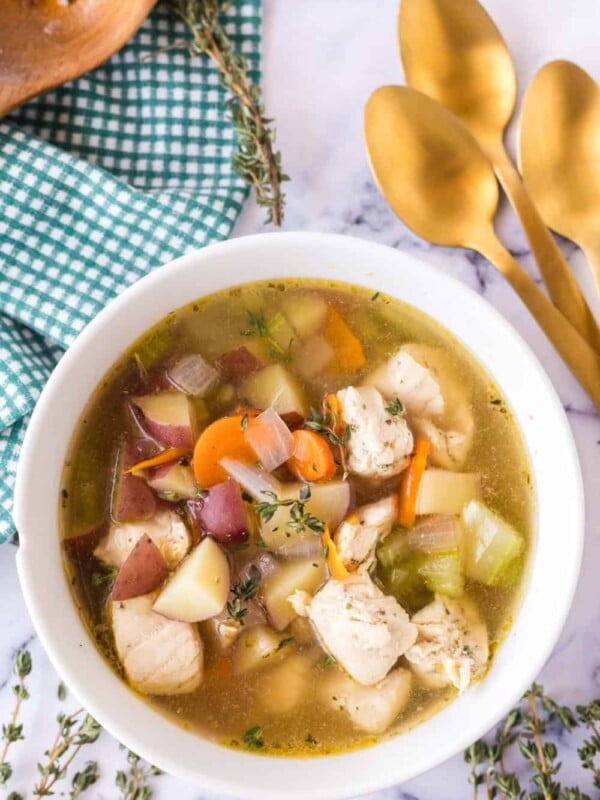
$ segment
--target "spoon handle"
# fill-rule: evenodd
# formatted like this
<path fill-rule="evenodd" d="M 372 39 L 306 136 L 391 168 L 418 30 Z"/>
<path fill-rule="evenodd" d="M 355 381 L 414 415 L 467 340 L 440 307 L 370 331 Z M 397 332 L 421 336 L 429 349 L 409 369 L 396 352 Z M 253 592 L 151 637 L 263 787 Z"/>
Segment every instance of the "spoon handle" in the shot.
<path fill-rule="evenodd" d="M 600 354 L 600 329 L 568 265 L 550 232 L 544 223 L 526 187 L 502 146 L 490 153 L 497 176 L 516 213 L 520 219 L 549 293 L 556 306 L 562 313 L 595 350 Z"/>
<path fill-rule="evenodd" d="M 594 279 L 597 292 L 600 297 L 600 238 L 593 243 L 586 243 L 583 248 Z"/>
<path fill-rule="evenodd" d="M 490 230 L 489 234 L 483 234 L 476 247 L 505 277 L 524 303 L 569 368 L 600 411 L 600 356 L 563 316 Z"/>

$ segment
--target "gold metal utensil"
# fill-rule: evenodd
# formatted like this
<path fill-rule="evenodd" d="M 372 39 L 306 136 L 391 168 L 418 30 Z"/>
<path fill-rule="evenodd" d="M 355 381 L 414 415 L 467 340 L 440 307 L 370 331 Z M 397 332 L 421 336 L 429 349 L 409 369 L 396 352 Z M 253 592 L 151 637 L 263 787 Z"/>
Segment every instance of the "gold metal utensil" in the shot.
<path fill-rule="evenodd" d="M 526 93 L 520 123 L 519 148 L 520 165 L 524 179 L 547 225 L 557 232 L 579 244 L 586 253 L 600 295 L 600 87 L 587 72 L 571 62 L 561 60 L 548 63 L 538 71 Z"/>
<path fill-rule="evenodd" d="M 469 128 L 490 160 L 509 199 L 520 219 L 549 292 L 555 305 L 600 354 L 600 329 L 567 263 L 528 194 L 504 147 L 503 139 L 504 129 L 513 114 L 516 98 L 516 77 L 511 55 L 497 27 L 477 0 L 402 0 L 399 17 L 399 39 L 401 55 L 408 84 L 433 98 L 459 116 Z"/>
<path fill-rule="evenodd" d="M 418 235 L 436 244 L 471 248 L 485 256 L 507 279 L 596 405 L 600 410 L 600 357 L 548 299 L 497 239 L 493 227 L 499 192 L 492 167 L 476 141 L 459 119 L 426 95 L 408 87 L 386 86 L 376 90 L 369 99 L 365 109 L 364 130 L 371 167 L 378 185 L 395 213 Z"/>

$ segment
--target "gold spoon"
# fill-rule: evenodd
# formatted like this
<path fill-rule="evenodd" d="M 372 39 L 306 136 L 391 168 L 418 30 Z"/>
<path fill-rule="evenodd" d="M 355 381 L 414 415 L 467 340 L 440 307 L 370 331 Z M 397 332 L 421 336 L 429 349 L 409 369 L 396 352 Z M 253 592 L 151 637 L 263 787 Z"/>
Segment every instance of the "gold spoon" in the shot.
<path fill-rule="evenodd" d="M 157 0 L 60 0 L 37 0 L 31 3 L 20 0 L 0 0 L 0 117 L 32 97 L 80 75 L 96 66 L 122 47 L 149 13 Z"/>
<path fill-rule="evenodd" d="M 560 60 L 545 65 L 535 76 L 525 96 L 520 124 L 519 147 L 520 164 L 524 179 L 546 223 L 555 231 L 579 244 L 585 251 L 595 279 L 597 289 L 600 293 L 600 86 L 583 70 L 573 63 Z"/>
<path fill-rule="evenodd" d="M 559 309 L 600 354 L 600 329 L 567 263 L 528 194 L 504 147 L 503 139 L 504 129 L 513 114 L 516 98 L 516 80 L 513 62 L 506 44 L 496 26 L 477 0 L 402 0 L 399 17 L 399 39 L 401 55 L 408 84 L 432 97 L 459 116 L 471 131 L 492 163 L 499 179 L 522 224 L 551 297 Z"/>
<path fill-rule="evenodd" d="M 378 89 L 370 96 L 365 109 L 364 128 L 370 164 L 377 183 L 395 213 L 418 235 L 436 244 L 471 248 L 485 256 L 507 279 L 596 405 L 600 410 L 600 357 L 569 323 L 497 239 L 493 227 L 499 192 L 493 169 L 476 141 L 458 118 L 427 96 L 407 87 L 387 86 Z"/>

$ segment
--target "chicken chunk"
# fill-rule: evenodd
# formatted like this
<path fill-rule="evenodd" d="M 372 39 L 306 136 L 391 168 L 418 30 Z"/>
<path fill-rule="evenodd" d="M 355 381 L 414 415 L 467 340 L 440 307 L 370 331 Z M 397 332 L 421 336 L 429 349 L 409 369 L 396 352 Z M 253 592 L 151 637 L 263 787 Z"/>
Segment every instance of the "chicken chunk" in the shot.
<path fill-rule="evenodd" d="M 408 456 L 413 448 L 413 437 L 405 419 L 400 416 L 393 416 L 387 411 L 382 396 L 373 386 L 364 387 L 348 387 L 338 392 L 337 396 L 341 404 L 344 422 L 349 426 L 351 434 L 346 446 L 348 467 L 351 472 L 367 477 L 376 478 L 386 478 L 396 475 L 408 465 Z"/>
<path fill-rule="evenodd" d="M 100 542 L 94 551 L 95 557 L 106 563 L 120 568 L 141 537 L 145 534 L 156 544 L 165 559 L 169 568 L 173 569 L 187 553 L 191 545 L 191 537 L 181 517 L 173 511 L 165 510 L 157 513 L 151 519 L 132 522 L 113 523 L 107 534 Z"/>
<path fill-rule="evenodd" d="M 378 368 L 365 379 L 365 385 L 374 386 L 388 401 L 397 397 L 401 401 L 409 415 L 417 415 L 421 416 L 438 415 L 443 413 L 445 405 L 439 381 L 433 371 L 422 365 L 409 351 L 410 345 L 404 345 L 386 362 Z"/>
<path fill-rule="evenodd" d="M 203 671 L 203 645 L 195 625 L 165 618 L 151 609 L 157 594 L 153 593 L 124 601 L 112 602 L 111 607 L 113 631 L 116 649 L 130 685 L 141 693 L 155 695 L 175 695 L 193 691 L 201 682 Z"/>
<path fill-rule="evenodd" d="M 341 523 L 334 535 L 334 541 L 338 551 L 346 567 L 351 570 L 355 569 L 362 564 L 366 570 L 373 561 L 376 546 L 378 541 L 388 535 L 391 530 L 397 515 L 397 499 L 393 495 L 382 500 L 356 509 Z"/>
<path fill-rule="evenodd" d="M 434 601 L 413 616 L 412 621 L 418 628 L 418 640 L 406 651 L 405 656 L 424 685 L 430 688 L 438 688 L 448 685 L 454 685 L 461 695 L 474 680 L 483 676 L 488 662 L 489 651 L 487 630 L 474 603 L 467 598 L 453 599 L 437 594 Z"/>
<path fill-rule="evenodd" d="M 324 702 L 331 707 L 346 712 L 356 727 L 369 733 L 380 734 L 387 730 L 407 703 L 409 698 L 412 678 L 410 670 L 399 668 L 389 673 L 383 680 L 372 686 L 364 686 L 354 681 L 338 669 L 332 672 L 323 683 L 321 691 Z"/>
<path fill-rule="evenodd" d="M 297 607 L 304 605 L 303 613 L 308 616 L 323 646 L 349 675 L 359 683 L 366 685 L 376 684 L 386 676 L 401 655 L 415 642 L 417 635 L 417 626 L 411 623 L 407 614 L 394 598 L 383 594 L 367 574 L 358 574 L 343 581 L 330 580 L 310 599 L 297 593 L 290 600 Z"/>

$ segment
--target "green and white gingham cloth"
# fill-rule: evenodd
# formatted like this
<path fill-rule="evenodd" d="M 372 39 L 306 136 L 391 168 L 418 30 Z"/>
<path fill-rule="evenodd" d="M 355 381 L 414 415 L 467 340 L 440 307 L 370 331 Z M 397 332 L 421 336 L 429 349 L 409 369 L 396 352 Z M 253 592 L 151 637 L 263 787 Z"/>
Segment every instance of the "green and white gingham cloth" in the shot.
<path fill-rule="evenodd" d="M 246 186 L 230 167 L 235 138 L 217 72 L 205 57 L 191 57 L 185 49 L 163 50 L 186 35 L 167 5 L 159 5 L 129 44 L 111 60 L 93 72 L 30 103 L 0 123 L 0 543 L 13 532 L 11 513 L 15 471 L 20 447 L 32 408 L 61 354 L 85 326 L 114 296 L 152 269 L 185 252 L 227 236 L 246 196 Z M 260 0 L 236 0 L 226 18 L 226 29 L 236 47 L 248 58 L 252 79 L 259 81 L 260 53 Z"/>

